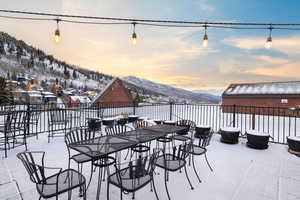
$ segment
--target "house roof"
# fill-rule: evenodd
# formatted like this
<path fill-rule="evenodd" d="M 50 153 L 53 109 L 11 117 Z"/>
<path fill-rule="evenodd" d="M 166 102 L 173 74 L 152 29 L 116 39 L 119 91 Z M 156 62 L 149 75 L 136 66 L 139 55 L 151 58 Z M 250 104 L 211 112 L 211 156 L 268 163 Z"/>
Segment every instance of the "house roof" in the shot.
<path fill-rule="evenodd" d="M 286 82 L 270 82 L 252 83 L 232 84 L 224 91 L 223 96 L 234 96 L 253 95 L 259 96 L 262 95 L 262 96 L 269 95 L 300 95 L 300 81 L 290 81 Z"/>
<path fill-rule="evenodd" d="M 93 99 L 92 104 L 93 104 L 97 103 L 99 99 L 105 95 L 109 88 L 111 88 L 113 84 L 117 81 L 120 81 L 122 85 L 122 80 L 118 79 L 120 78 L 115 78 L 111 80 L 98 95 Z M 129 96 L 130 96 L 129 92 L 128 95 Z"/>

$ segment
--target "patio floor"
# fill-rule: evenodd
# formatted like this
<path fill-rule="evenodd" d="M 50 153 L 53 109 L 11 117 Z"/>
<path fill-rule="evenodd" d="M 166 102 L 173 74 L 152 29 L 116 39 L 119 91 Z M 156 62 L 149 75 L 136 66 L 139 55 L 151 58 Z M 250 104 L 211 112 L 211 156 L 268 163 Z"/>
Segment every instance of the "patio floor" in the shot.
<path fill-rule="evenodd" d="M 196 157 L 196 164 L 199 171 L 203 183 L 199 184 L 192 170 L 189 166 L 188 171 L 195 189 L 191 191 L 183 173 L 176 172 L 170 174 L 169 189 L 171 194 L 171 198 L 175 200 L 189 199 L 224 200 L 289 200 L 300 199 L 300 158 L 288 153 L 286 145 L 271 144 L 267 150 L 255 150 L 246 147 L 244 139 L 240 139 L 239 144 L 233 145 L 223 144 L 219 142 L 220 136 L 215 134 L 208 149 L 208 157 L 214 169 L 212 173 L 206 165 L 204 157 Z M 17 192 L 17 185 L 19 188 L 23 199 L 28 200 L 39 199 L 34 184 L 30 182 L 24 167 L 16 157 L 16 153 L 22 151 L 25 147 L 19 147 L 10 151 L 7 159 L 0 159 L 0 199 L 21 199 L 20 195 Z M 34 138 L 30 138 L 28 144 L 29 150 L 46 151 L 45 162 L 47 166 L 67 168 L 67 150 L 63 138 L 55 138 L 48 144 L 46 134 L 42 134 L 38 141 Z M 163 200 L 167 198 L 165 191 L 163 179 L 163 172 L 158 175 L 154 176 L 159 197 Z M 155 199 L 154 193 L 150 192 L 150 185 L 136 193 L 136 199 L 150 200 Z M 88 199 L 95 199 L 97 184 L 97 177 L 95 174 L 88 192 Z M 111 185 L 111 199 L 115 200 L 119 199 L 119 190 L 115 187 Z M 100 199 L 106 199 L 106 184 L 103 184 Z M 84 168 L 84 174 L 88 179 L 89 175 L 89 163 Z M 77 191 L 73 191 L 73 199 L 79 199 Z M 124 199 L 131 199 L 131 195 L 123 195 Z M 72 167 L 76 169 L 78 167 L 73 163 Z M 67 199 L 66 196 L 61 196 L 60 199 Z M 2 157 L 4 152 L 0 152 Z"/>

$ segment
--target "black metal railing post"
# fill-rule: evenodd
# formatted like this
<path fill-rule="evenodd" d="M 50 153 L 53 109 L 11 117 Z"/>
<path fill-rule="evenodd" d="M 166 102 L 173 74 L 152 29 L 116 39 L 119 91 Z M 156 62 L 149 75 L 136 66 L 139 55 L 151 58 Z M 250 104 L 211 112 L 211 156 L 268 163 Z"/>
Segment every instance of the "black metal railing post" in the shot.
<path fill-rule="evenodd" d="M 169 120 L 172 120 L 173 110 L 173 104 L 175 103 L 171 102 L 170 103 L 170 109 L 169 116 Z"/>
<path fill-rule="evenodd" d="M 236 104 L 234 104 L 233 107 L 233 127 L 236 127 Z"/>

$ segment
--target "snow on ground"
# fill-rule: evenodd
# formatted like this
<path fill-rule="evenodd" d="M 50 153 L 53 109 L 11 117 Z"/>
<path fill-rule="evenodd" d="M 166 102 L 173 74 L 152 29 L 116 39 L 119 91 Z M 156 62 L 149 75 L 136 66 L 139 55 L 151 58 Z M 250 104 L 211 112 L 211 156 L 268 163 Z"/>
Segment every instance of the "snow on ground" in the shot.
<path fill-rule="evenodd" d="M 246 147 L 244 139 L 240 139 L 239 144 L 231 145 L 220 143 L 220 136 L 215 134 L 208 149 L 208 157 L 215 172 L 211 172 L 205 162 L 204 157 L 196 157 L 196 165 L 200 173 L 202 184 L 198 183 L 191 167 L 187 167 L 195 190 L 190 189 L 183 173 L 175 172 L 170 174 L 169 189 L 173 200 L 180 200 L 185 199 L 194 200 L 198 199 L 215 200 L 289 200 L 300 199 L 300 158 L 293 155 L 287 152 L 287 145 L 271 144 L 267 150 L 255 150 Z M 29 200 L 38 199 L 35 185 L 31 183 L 22 164 L 16 157 L 16 153 L 24 150 L 24 147 L 19 147 L 10 151 L 7 159 L 0 159 L 0 199 L 20 199 L 17 190 L 17 183 L 19 186 L 23 200 Z M 63 138 L 55 138 L 49 143 L 47 143 L 47 134 L 43 133 L 37 141 L 34 136 L 29 139 L 28 146 L 30 151 L 46 151 L 45 161 L 46 166 L 67 168 L 67 150 Z M 167 199 L 164 186 L 163 178 L 163 174 L 161 170 L 156 169 L 161 175 L 155 175 L 156 185 L 160 199 Z M 150 187 L 149 185 L 136 193 L 136 199 L 150 200 L 155 199 L 154 193 L 150 192 Z M 87 194 L 89 199 L 95 199 L 98 172 L 97 170 Z M 111 185 L 111 200 L 119 199 L 119 190 L 115 187 Z M 103 184 L 100 199 L 106 199 L 106 184 Z M 89 164 L 84 165 L 84 174 L 88 179 L 89 175 Z M 77 195 L 77 191 L 73 191 L 73 199 L 80 199 Z M 131 195 L 124 195 L 124 199 L 131 199 Z M 66 196 L 61 196 L 60 199 L 67 199 Z M 71 167 L 76 168 L 78 167 L 73 163 Z"/>

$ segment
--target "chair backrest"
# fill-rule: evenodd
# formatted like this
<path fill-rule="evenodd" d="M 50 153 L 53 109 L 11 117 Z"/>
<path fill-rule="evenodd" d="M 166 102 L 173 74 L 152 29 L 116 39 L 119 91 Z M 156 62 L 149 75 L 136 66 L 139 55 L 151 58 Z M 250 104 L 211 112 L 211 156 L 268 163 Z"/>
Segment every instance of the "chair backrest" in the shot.
<path fill-rule="evenodd" d="M 19 130 L 23 129 L 28 121 L 28 112 L 23 110 L 19 111 L 12 111 L 10 116 L 10 120 L 7 125 L 6 130 L 8 131 L 12 131 Z"/>
<path fill-rule="evenodd" d="M 177 126 L 181 126 L 186 127 L 186 129 L 178 132 L 177 134 L 181 134 L 182 135 L 186 134 L 190 131 L 192 131 L 192 133 L 195 129 L 195 122 L 194 122 L 190 120 L 183 120 L 185 119 L 177 121 Z"/>
<path fill-rule="evenodd" d="M 37 184 L 42 184 L 46 183 L 45 169 L 44 166 L 44 158 L 45 152 L 20 152 L 22 153 L 18 153 L 17 156 L 22 162 L 28 173 L 31 181 Z"/>
<path fill-rule="evenodd" d="M 72 130 L 65 135 L 65 142 L 67 146 L 67 147 L 71 144 L 79 143 L 85 141 L 89 140 L 94 139 L 96 135 L 95 131 L 89 131 L 88 128 L 77 128 Z"/>
<path fill-rule="evenodd" d="M 54 123 L 57 122 L 66 122 L 67 120 L 67 111 L 64 109 L 52 109 L 54 110 L 49 110 L 48 113 L 48 118 L 49 122 L 53 123 L 54 121 Z"/>
<path fill-rule="evenodd" d="M 145 121 L 137 121 L 133 122 L 133 127 L 136 129 L 141 128 L 145 128 L 151 126 L 151 124 L 149 122 Z"/>
<path fill-rule="evenodd" d="M 199 140 L 198 145 L 205 148 L 206 147 L 209 145 L 214 132 L 212 131 L 210 131 L 209 134 L 204 137 L 199 138 Z"/>
<path fill-rule="evenodd" d="M 189 155 L 191 151 L 192 146 L 192 142 L 190 142 L 185 144 L 179 145 L 178 149 L 177 147 L 173 147 L 173 154 L 172 154 L 174 159 L 176 159 L 176 158 L 181 160 L 185 160 Z"/>
<path fill-rule="evenodd" d="M 128 131 L 129 131 L 129 127 L 125 126 L 127 125 L 122 125 L 119 124 L 115 125 L 111 127 L 106 127 L 105 129 L 106 135 L 115 135 L 122 134 Z"/>
<path fill-rule="evenodd" d="M 155 164 L 159 156 L 160 152 L 161 151 L 154 150 L 152 154 L 144 157 L 141 157 L 134 161 L 130 161 L 128 166 L 129 174 L 129 178 L 132 179 L 139 179 L 145 176 L 149 176 L 147 175 L 153 176 L 153 175 L 155 168 L 156 165 Z M 116 164 L 115 166 L 117 171 L 118 178 L 119 176 L 118 181 L 119 179 L 120 181 L 122 177 L 118 168 Z M 122 184 L 121 180 L 119 184 Z"/>

